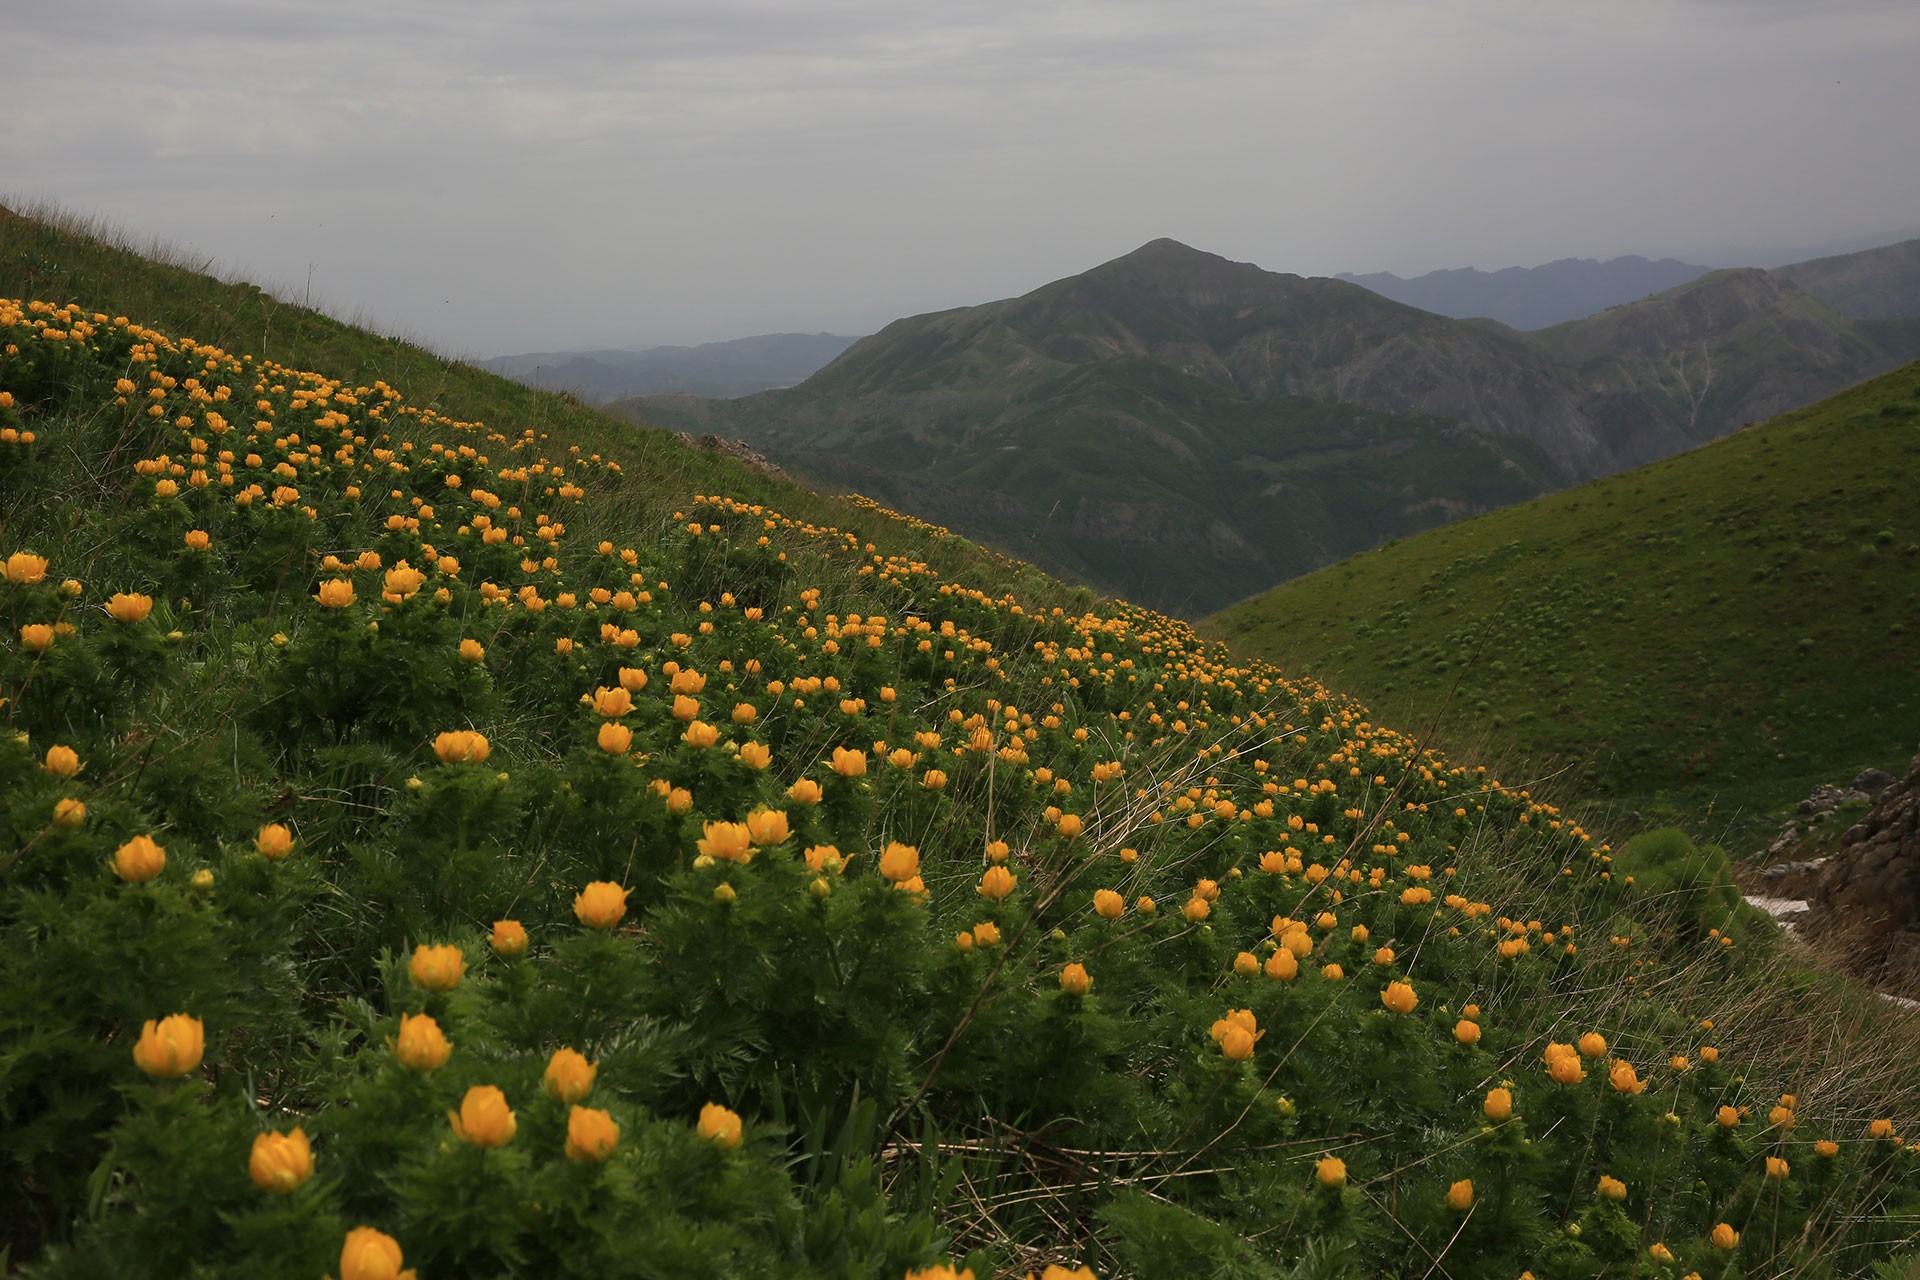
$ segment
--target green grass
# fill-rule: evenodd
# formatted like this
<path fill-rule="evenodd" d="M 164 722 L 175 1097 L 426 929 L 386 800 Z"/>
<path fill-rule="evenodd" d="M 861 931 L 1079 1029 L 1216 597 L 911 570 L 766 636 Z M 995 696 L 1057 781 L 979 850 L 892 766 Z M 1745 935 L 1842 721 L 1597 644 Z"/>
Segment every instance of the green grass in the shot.
<path fill-rule="evenodd" d="M 1908 366 L 1820 403 L 1672 459 L 1374 550 L 1225 610 L 1208 622 L 1210 633 L 1351 690 L 1405 724 L 1435 724 L 1438 741 L 1491 753 L 1515 776 L 1557 779 L 1555 791 L 1619 809 L 1668 810 L 1701 822 L 1746 824 L 1801 797 L 1815 781 L 1843 782 L 1864 766 L 1903 767 L 1920 739 L 1920 365 Z"/>

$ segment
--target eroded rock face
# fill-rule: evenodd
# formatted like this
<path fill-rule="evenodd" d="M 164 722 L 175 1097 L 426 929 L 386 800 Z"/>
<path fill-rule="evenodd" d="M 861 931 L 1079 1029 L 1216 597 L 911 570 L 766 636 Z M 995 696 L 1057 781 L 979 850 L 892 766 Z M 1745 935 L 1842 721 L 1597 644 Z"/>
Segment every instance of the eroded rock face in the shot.
<path fill-rule="evenodd" d="M 1869 814 L 1842 835 L 1840 849 L 1827 860 L 1811 893 L 1810 933 L 1836 939 L 1858 969 L 1909 979 L 1920 977 L 1920 757 L 1915 758 L 1904 777 L 1882 787 Z"/>

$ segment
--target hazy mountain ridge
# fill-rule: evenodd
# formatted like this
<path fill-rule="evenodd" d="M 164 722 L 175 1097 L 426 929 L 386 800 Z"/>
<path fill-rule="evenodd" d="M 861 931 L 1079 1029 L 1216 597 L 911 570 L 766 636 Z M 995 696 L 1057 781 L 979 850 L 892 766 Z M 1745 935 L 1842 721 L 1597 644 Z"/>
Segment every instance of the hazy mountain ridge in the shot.
<path fill-rule="evenodd" d="M 725 399 L 798 384 L 859 339 L 831 334 L 778 333 L 690 346 L 661 346 L 627 350 L 607 349 L 523 353 L 477 361 L 480 367 L 544 389 L 569 391 L 593 403 L 645 394 L 684 393 Z"/>
<path fill-rule="evenodd" d="M 1920 331 L 1847 319 L 1784 278 L 1755 270 L 1714 272 L 1671 291 L 1535 334 L 1434 315 L 1338 280 L 1282 275 L 1159 239 L 1130 254 L 1013 299 L 907 318 L 854 345 L 800 387 L 715 403 L 671 398 L 619 402 L 612 408 L 638 420 L 742 437 L 786 467 L 854 487 L 1050 566 L 1170 610 L 1200 610 L 1388 538 L 1691 448 L 1750 421 L 1822 396 L 1920 353 Z M 1021 513 L 1047 516 L 1036 529 Z"/>
<path fill-rule="evenodd" d="M 1713 269 L 1668 258 L 1649 260 L 1635 254 L 1606 260 L 1567 258 L 1532 267 L 1509 267 L 1489 272 L 1470 267 L 1435 271 L 1407 279 L 1390 272 L 1340 273 L 1334 278 L 1361 286 L 1387 298 L 1459 320 L 1486 316 L 1519 330 L 1539 330 L 1679 286 L 1708 273 Z"/>

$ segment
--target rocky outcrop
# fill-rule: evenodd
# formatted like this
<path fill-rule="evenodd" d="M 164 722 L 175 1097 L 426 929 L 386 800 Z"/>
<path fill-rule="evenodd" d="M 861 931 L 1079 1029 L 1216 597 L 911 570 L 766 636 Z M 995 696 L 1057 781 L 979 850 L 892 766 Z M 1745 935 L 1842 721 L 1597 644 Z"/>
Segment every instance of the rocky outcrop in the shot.
<path fill-rule="evenodd" d="M 1917 755 L 1904 777 L 1881 786 L 1871 810 L 1841 836 L 1838 848 L 1821 867 L 1810 894 L 1809 934 L 1836 943 L 1850 964 L 1860 972 L 1904 982 L 1920 981 L 1920 759 Z M 1863 779 L 1872 785 L 1880 779 Z"/>

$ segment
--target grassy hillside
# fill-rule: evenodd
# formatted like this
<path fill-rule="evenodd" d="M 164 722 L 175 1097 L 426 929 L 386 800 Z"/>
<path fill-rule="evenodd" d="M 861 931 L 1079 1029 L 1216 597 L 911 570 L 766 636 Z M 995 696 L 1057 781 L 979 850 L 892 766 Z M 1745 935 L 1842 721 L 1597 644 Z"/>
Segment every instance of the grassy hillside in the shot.
<path fill-rule="evenodd" d="M 1176 622 L 1119 604 L 1072 610 L 1023 593 L 1036 579 L 916 522 L 864 507 L 859 535 L 727 493 L 676 491 L 610 439 L 602 450 L 553 427 L 452 416 L 366 364 L 348 381 L 84 308 L 28 299 L 0 310 L 0 1219 L 8 1267 L 34 1277 L 559 1277 L 1338 1276 L 1861 1275 L 1910 1246 L 1920 1210 L 1920 1153 L 1897 1136 L 1920 1111 L 1911 1016 L 1800 968 L 1738 902 L 1719 854 L 1670 832 L 1610 850 L 1525 792 L 1442 758 L 1315 683 L 1229 659 Z M 936 567 L 946 554 L 978 566 L 975 582 Z"/>
<path fill-rule="evenodd" d="M 1909 366 L 1825 401 L 1667 461 L 1384 547 L 1226 610 L 1209 624 L 1244 652 L 1261 653 L 1355 691 L 1415 724 L 1437 719 L 1440 741 L 1484 746 L 1534 776 L 1560 775 L 1566 789 L 1633 808 L 1672 805 L 1698 816 L 1712 806 L 1720 822 L 1794 801 L 1815 781 L 1844 779 L 1864 765 L 1903 766 L 1920 738 L 1920 563 L 1920 366 Z"/>

